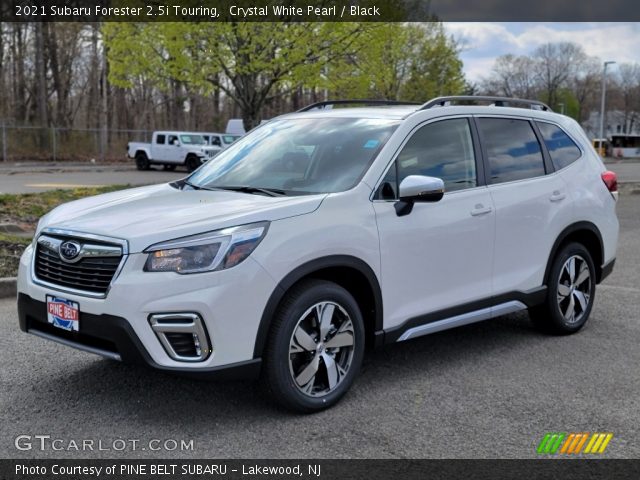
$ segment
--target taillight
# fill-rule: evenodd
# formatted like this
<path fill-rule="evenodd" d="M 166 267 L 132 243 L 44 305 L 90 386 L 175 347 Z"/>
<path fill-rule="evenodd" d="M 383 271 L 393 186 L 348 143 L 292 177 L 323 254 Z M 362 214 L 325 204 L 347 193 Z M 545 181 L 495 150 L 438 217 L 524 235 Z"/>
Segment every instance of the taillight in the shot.
<path fill-rule="evenodd" d="M 618 191 L 617 184 L 617 174 L 612 171 L 606 171 L 601 174 L 601 177 L 607 188 L 612 194 Z"/>

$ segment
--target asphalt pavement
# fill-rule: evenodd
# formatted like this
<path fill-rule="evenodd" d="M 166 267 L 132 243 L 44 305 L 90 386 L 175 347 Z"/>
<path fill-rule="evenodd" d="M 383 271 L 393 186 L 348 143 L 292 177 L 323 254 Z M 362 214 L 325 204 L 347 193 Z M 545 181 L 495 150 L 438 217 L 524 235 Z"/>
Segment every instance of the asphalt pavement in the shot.
<path fill-rule="evenodd" d="M 134 186 L 170 182 L 185 177 L 188 173 L 184 167 L 180 167 L 175 171 L 171 172 L 163 170 L 161 166 L 155 166 L 149 171 L 139 171 L 131 164 L 93 165 L 66 165 L 62 164 L 42 166 L 32 164 L 14 165 L 3 165 L 0 161 L 0 194 L 5 193 L 11 194 L 37 192 L 56 189 L 65 189 L 90 186 L 102 186 L 118 184 L 128 184 Z"/>
<path fill-rule="evenodd" d="M 347 396 L 335 408 L 310 416 L 290 414 L 267 403 L 254 383 L 209 383 L 170 376 L 141 367 L 116 363 L 19 332 L 14 299 L 0 301 L 0 412 L 0 458 L 98 458 L 175 457 L 216 458 L 536 458 L 535 449 L 546 432 L 611 432 L 614 436 L 602 458 L 638 458 L 640 454 L 640 219 L 640 195 L 621 195 L 618 209 L 622 227 L 615 271 L 597 291 L 594 310 L 586 327 L 578 334 L 565 337 L 546 336 L 533 329 L 525 312 L 394 345 L 368 355 L 360 376 Z M 76 451 L 83 440 L 94 440 L 95 451 Z M 34 435 L 50 435 L 42 452 Z M 157 440 L 172 450 L 150 451 Z M 63 450 L 52 450 L 51 439 L 62 440 L 55 445 Z M 129 443 L 121 452 L 118 439 Z M 187 444 L 186 451 L 172 444 Z"/>

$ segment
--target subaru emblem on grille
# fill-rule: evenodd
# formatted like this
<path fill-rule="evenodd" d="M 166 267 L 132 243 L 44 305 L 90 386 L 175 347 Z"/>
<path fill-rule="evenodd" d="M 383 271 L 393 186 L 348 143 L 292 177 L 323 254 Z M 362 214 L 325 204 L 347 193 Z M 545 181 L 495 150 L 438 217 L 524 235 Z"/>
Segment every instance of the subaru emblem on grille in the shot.
<path fill-rule="evenodd" d="M 76 260 L 81 250 L 81 246 L 78 242 L 72 241 L 65 241 L 60 245 L 59 250 L 60 258 L 65 261 L 72 262 Z"/>

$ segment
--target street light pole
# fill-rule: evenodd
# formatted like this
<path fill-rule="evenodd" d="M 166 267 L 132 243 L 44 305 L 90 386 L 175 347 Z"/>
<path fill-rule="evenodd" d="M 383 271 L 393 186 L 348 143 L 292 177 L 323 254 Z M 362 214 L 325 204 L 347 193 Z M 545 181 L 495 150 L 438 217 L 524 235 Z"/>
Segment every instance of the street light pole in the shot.
<path fill-rule="evenodd" d="M 606 88 L 606 84 L 607 66 L 611 64 L 615 64 L 615 61 L 605 61 L 604 64 L 602 80 L 602 94 L 601 101 L 600 124 L 600 136 L 599 136 L 601 143 L 604 138 L 604 128 L 605 108 Z"/>

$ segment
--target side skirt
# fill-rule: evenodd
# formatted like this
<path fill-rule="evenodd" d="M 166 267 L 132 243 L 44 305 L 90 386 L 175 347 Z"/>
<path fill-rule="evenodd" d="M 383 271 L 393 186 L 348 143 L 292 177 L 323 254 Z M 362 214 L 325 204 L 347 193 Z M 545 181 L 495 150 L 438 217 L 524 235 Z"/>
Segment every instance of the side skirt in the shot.
<path fill-rule="evenodd" d="M 426 324 L 408 329 L 398 338 L 397 342 L 403 341 L 453 328 L 478 322 L 504 315 L 527 309 L 526 305 L 519 301 L 512 301 L 498 305 L 494 307 L 490 307 Z"/>
<path fill-rule="evenodd" d="M 513 292 L 427 314 L 410 319 L 398 327 L 381 332 L 377 332 L 376 337 L 378 345 L 399 342 L 449 329 L 482 321 L 523 310 L 545 302 L 547 291 L 546 285 L 527 292 Z"/>

